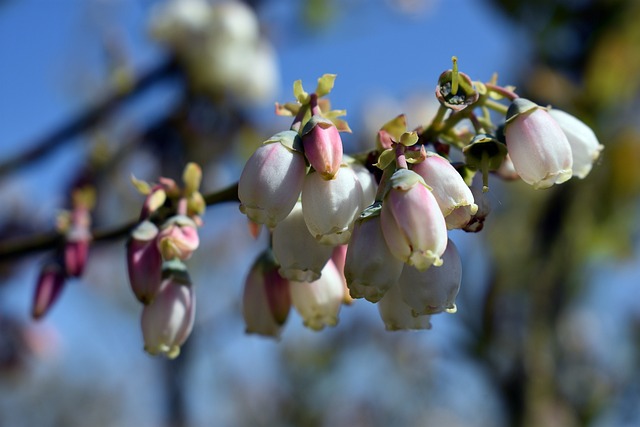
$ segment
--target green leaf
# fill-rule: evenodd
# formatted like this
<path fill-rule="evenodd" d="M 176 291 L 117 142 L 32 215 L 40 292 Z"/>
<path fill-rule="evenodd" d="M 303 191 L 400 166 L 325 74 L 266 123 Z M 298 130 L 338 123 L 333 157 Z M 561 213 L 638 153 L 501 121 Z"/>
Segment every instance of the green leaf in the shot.
<path fill-rule="evenodd" d="M 336 77 L 336 74 L 325 74 L 319 78 L 316 90 L 316 94 L 318 97 L 322 97 L 330 93 L 333 88 Z"/>

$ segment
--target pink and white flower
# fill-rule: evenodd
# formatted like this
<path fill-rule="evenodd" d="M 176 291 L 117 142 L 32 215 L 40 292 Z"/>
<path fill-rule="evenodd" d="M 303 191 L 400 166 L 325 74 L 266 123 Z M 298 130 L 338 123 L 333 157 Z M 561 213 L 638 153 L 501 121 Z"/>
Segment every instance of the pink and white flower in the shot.
<path fill-rule="evenodd" d="M 437 314 L 444 311 L 456 312 L 455 299 L 461 286 L 462 270 L 460 256 L 454 243 L 449 241 L 443 257 L 443 266 L 420 271 L 410 266 L 405 266 L 398 280 L 398 285 L 404 302 L 412 309 L 413 315 Z"/>
<path fill-rule="evenodd" d="M 593 164 L 598 158 L 603 148 L 592 129 L 583 122 L 572 115 L 558 109 L 550 109 L 549 113 L 556 121 L 567 137 L 571 148 L 573 160 L 573 175 L 581 179 L 585 178 L 591 170 Z"/>
<path fill-rule="evenodd" d="M 240 210 L 256 223 L 265 224 L 272 229 L 290 213 L 299 197 L 301 192 L 306 172 L 306 165 L 304 155 L 295 147 L 301 144 L 297 133 L 293 131 L 285 131 L 273 136 L 254 152 L 245 165 L 238 184 L 238 196 L 240 200 Z"/>
<path fill-rule="evenodd" d="M 509 108 L 505 128 L 505 135 L 509 154 L 516 171 L 523 181 L 538 189 L 543 189 L 566 181 L 571 178 L 573 161 L 571 147 L 567 138 L 561 127 L 546 110 L 530 101 L 522 98 L 516 98 Z"/>
<path fill-rule="evenodd" d="M 464 227 L 476 212 L 478 207 L 474 202 L 473 194 L 458 171 L 454 168 L 448 160 L 432 152 L 427 152 L 425 160 L 419 163 L 413 165 L 412 170 L 420 175 L 431 189 L 444 216 L 448 229 L 455 229 Z"/>
<path fill-rule="evenodd" d="M 281 277 L 278 271 L 278 267 L 270 251 L 265 251 L 254 263 L 245 282 L 243 297 L 243 306 L 242 311 L 247 333 L 253 333 L 268 336 L 279 337 L 282 327 L 287 319 L 291 304 L 288 280 Z"/>
<path fill-rule="evenodd" d="M 396 284 L 390 287 L 381 300 L 377 304 L 380 316 L 384 323 L 386 330 L 390 331 L 405 330 L 414 330 L 431 329 L 430 315 L 426 315 L 414 316 L 410 307 L 402 300 L 400 289 Z"/>
<path fill-rule="evenodd" d="M 327 180 L 321 177 L 319 173 L 312 171 L 305 177 L 302 193 L 302 205 L 305 221 L 310 233 L 321 243 L 332 245 L 346 244 L 349 240 L 354 222 L 361 211 L 362 195 L 362 189 L 357 177 L 350 167 L 343 166 L 333 179 Z"/>
<path fill-rule="evenodd" d="M 290 282 L 290 290 L 292 303 L 303 319 L 303 324 L 307 327 L 314 330 L 321 330 L 326 326 L 335 326 L 338 322 L 338 317 L 339 311 L 344 299 L 344 289 L 341 276 L 333 261 L 329 261 L 322 271 L 322 275 L 318 280 L 311 282 Z"/>
<path fill-rule="evenodd" d="M 392 254 L 400 260 L 422 271 L 433 265 L 438 266 L 442 264 L 441 257 L 447 247 L 447 229 L 444 217 L 431 191 L 422 178 L 415 172 L 405 169 L 399 169 L 392 176 L 390 180 L 390 189 L 383 202 L 381 214 L 381 227 L 386 242 Z"/>
<path fill-rule="evenodd" d="M 398 259 L 390 252 L 383 235 L 380 224 L 380 216 L 377 215 L 361 219 L 356 222 L 348 248 L 344 272 L 350 295 L 354 298 L 363 298 L 374 303 L 379 301 L 387 291 L 391 287 L 396 283 L 402 271 L 404 263 Z"/>
<path fill-rule="evenodd" d="M 309 232 L 304 217 L 301 203 L 297 203 L 289 215 L 275 227 L 272 237 L 273 254 L 280 265 L 279 273 L 289 280 L 313 282 L 319 278 L 322 270 L 332 254 L 333 247 L 319 243 Z"/>

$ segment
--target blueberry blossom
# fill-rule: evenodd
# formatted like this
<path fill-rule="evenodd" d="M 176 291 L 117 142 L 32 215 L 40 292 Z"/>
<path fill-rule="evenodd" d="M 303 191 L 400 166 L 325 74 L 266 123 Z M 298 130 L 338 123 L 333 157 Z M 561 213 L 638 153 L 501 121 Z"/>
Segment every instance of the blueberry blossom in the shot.
<path fill-rule="evenodd" d="M 441 257 L 447 247 L 447 229 L 444 217 L 430 189 L 418 174 L 406 169 L 398 169 L 389 180 L 390 188 L 383 202 L 381 213 L 381 227 L 386 242 L 392 254 L 400 260 L 422 271 L 433 265 L 442 265 Z"/>
<path fill-rule="evenodd" d="M 333 261 L 329 261 L 325 266 L 319 279 L 312 282 L 290 282 L 290 290 L 292 303 L 303 319 L 303 324 L 307 327 L 316 330 L 320 330 L 327 326 L 335 326 L 338 322 L 338 317 L 339 311 L 344 299 L 344 288 L 340 274 Z"/>
<path fill-rule="evenodd" d="M 561 110 L 551 108 L 549 113 L 556 121 L 567 137 L 571 148 L 573 160 L 573 175 L 581 179 L 585 178 L 591 170 L 593 164 L 598 158 L 603 148 L 592 129 L 583 122 L 575 117 Z"/>
<path fill-rule="evenodd" d="M 266 336 L 279 337 L 282 327 L 287 319 L 291 304 L 289 288 L 289 281 L 278 274 L 278 267 L 270 250 L 267 250 L 260 255 L 251 268 L 248 276 L 245 281 L 242 311 L 247 333 L 253 333 Z"/>
<path fill-rule="evenodd" d="M 414 316 L 410 307 L 402 299 L 400 290 L 397 284 L 390 287 L 382 298 L 377 304 L 380 316 L 384 323 L 386 330 L 390 331 L 405 330 L 412 330 L 431 329 L 430 315 L 426 315 Z"/>
<path fill-rule="evenodd" d="M 516 98 L 508 109 L 505 130 L 505 135 L 508 151 L 516 171 L 523 181 L 538 189 L 543 189 L 566 181 L 572 177 L 572 151 L 568 140 L 560 126 L 545 109 L 526 99 Z"/>
<path fill-rule="evenodd" d="M 186 261 L 199 246 L 199 240 L 196 223 L 192 219 L 185 215 L 177 215 L 168 219 L 163 225 L 157 236 L 157 244 L 164 260 L 170 260 L 176 258 Z"/>
<path fill-rule="evenodd" d="M 398 280 L 398 284 L 403 300 L 412 309 L 413 315 L 437 314 L 444 311 L 456 312 L 455 300 L 461 284 L 462 268 L 460 257 L 455 244 L 449 240 L 446 251 L 443 255 L 443 266 L 430 268 L 424 271 L 420 271 L 410 266 L 405 266 Z"/>
<path fill-rule="evenodd" d="M 402 272 L 403 262 L 392 255 L 385 241 L 381 228 L 379 214 L 359 218 L 356 222 L 348 248 L 344 272 L 350 295 L 354 298 L 363 298 L 374 303 L 379 301 L 390 287 L 394 285 Z"/>
<path fill-rule="evenodd" d="M 141 318 L 141 323 L 145 346 L 145 351 L 153 355 L 163 354 L 172 359 L 178 356 L 180 352 L 180 347 L 186 340 L 190 334 L 193 327 L 195 316 L 195 297 L 191 283 L 185 267 L 180 261 L 174 260 L 169 268 L 163 269 L 163 282 L 160 289 L 152 303 L 144 306 Z"/>
<path fill-rule="evenodd" d="M 334 179 L 339 170 L 342 163 L 343 149 L 342 141 L 337 128 L 331 121 L 318 115 L 313 115 L 304 128 L 302 132 L 302 139 L 305 155 L 313 168 L 318 172 L 319 176 L 326 180 Z"/>
<path fill-rule="evenodd" d="M 144 304 L 147 304 L 151 302 L 159 290 L 162 282 L 162 257 L 156 241 L 158 230 L 157 226 L 149 221 L 143 221 L 134 229 L 127 244 L 127 267 L 129 280 L 131 288 L 138 300 Z"/>
<path fill-rule="evenodd" d="M 350 167 L 344 165 L 332 180 L 326 180 L 313 170 L 305 178 L 302 193 L 302 205 L 305 221 L 310 232 L 319 242 L 332 245 L 344 244 L 349 241 L 354 222 L 361 210 L 362 196 L 362 188 L 356 175 Z"/>
<path fill-rule="evenodd" d="M 474 198 L 470 189 L 466 184 L 460 174 L 451 164 L 448 160 L 432 152 L 427 152 L 426 157 L 423 161 L 413 165 L 412 170 L 420 175 L 431 189 L 434 196 L 444 216 L 448 229 L 455 229 L 464 227 L 476 212 L 478 207 L 474 202 Z"/>
<path fill-rule="evenodd" d="M 52 260 L 44 265 L 38 278 L 35 291 L 33 296 L 32 311 L 32 318 L 39 319 L 46 314 L 58 299 L 65 285 L 66 279 L 64 268 L 58 260 Z"/>
<path fill-rule="evenodd" d="M 282 276 L 291 280 L 302 281 L 313 281 L 318 279 L 324 266 L 331 257 L 333 250 L 332 246 L 321 244 L 309 233 L 304 217 L 301 203 L 297 203 L 289 215 L 277 225 L 273 232 L 272 241 L 273 253 L 280 266 L 279 272 Z"/>
<path fill-rule="evenodd" d="M 272 229 L 290 213 L 299 197 L 301 192 L 306 172 L 306 165 L 304 156 L 300 150 L 301 142 L 297 133 L 293 131 L 286 131 L 275 135 L 263 143 L 248 160 L 241 175 L 238 186 L 238 196 L 240 200 L 240 210 L 256 223 L 265 224 Z"/>

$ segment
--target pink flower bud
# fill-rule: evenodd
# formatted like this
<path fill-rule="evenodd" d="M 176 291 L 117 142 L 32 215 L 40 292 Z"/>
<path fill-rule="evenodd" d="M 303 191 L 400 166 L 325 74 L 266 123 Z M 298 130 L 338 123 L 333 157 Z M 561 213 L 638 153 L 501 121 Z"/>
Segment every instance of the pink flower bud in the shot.
<path fill-rule="evenodd" d="M 317 280 L 313 282 L 290 282 L 290 288 L 292 303 L 303 319 L 303 324 L 307 327 L 316 330 L 321 330 L 326 326 L 335 326 L 338 322 L 338 314 L 344 298 L 344 289 L 341 277 L 333 261 L 329 261 L 322 271 L 321 277 Z"/>
<path fill-rule="evenodd" d="M 380 225 L 380 216 L 376 215 L 368 218 L 360 219 L 356 222 L 348 248 L 345 266 L 345 277 L 347 281 L 350 295 L 354 298 L 364 298 L 373 303 L 377 302 L 382 298 L 389 288 L 395 284 L 401 273 L 404 264 L 391 253 L 385 241 Z"/>
<path fill-rule="evenodd" d="M 538 189 L 548 188 L 553 185 L 562 183 L 571 178 L 573 161 L 571 147 L 562 129 L 546 110 L 528 100 L 518 97 L 509 108 L 505 129 L 505 135 L 509 154 L 515 168 L 522 180 Z"/>
<path fill-rule="evenodd" d="M 33 298 L 32 315 L 33 319 L 40 319 L 47 313 L 57 300 L 65 284 L 65 273 L 63 268 L 56 260 L 48 263 L 43 267 L 39 276 Z"/>
<path fill-rule="evenodd" d="M 380 316 L 384 323 L 386 330 L 390 331 L 405 330 L 412 330 L 431 329 L 430 315 L 426 315 L 414 316 L 411 309 L 402 299 L 399 287 L 395 285 L 388 289 L 382 299 L 377 304 Z"/>
<path fill-rule="evenodd" d="M 302 195 L 302 204 L 305 222 L 312 235 L 322 243 L 333 245 L 346 244 L 349 240 L 354 222 L 361 210 L 362 196 L 362 189 L 356 176 L 352 169 L 346 166 L 341 168 L 339 173 L 333 179 L 328 181 L 324 179 L 316 172 L 312 171 L 305 177 Z"/>
<path fill-rule="evenodd" d="M 443 257 L 443 264 L 439 267 L 432 267 L 425 271 L 420 271 L 410 266 L 405 266 L 398 281 L 398 286 L 404 301 L 413 311 L 413 315 L 437 314 L 443 311 L 452 312 L 456 311 L 455 300 L 461 284 L 462 268 L 460 257 L 454 242 L 449 241 Z"/>
<path fill-rule="evenodd" d="M 280 276 L 277 270 L 278 267 L 270 251 L 265 251 L 254 263 L 245 282 L 243 297 L 243 315 L 247 333 L 253 333 L 275 337 L 279 337 L 282 327 L 287 319 L 291 304 L 288 281 Z"/>
<path fill-rule="evenodd" d="M 445 219 L 448 229 L 456 229 L 465 226 L 476 212 L 478 208 L 474 202 L 474 198 L 470 189 L 466 184 L 458 171 L 453 167 L 449 161 L 433 152 L 427 152 L 427 156 L 425 160 L 419 163 L 413 165 L 412 170 L 420 175 L 428 186 L 432 188 L 433 193 Z"/>
<path fill-rule="evenodd" d="M 72 277 L 77 277 L 81 276 L 85 268 L 88 258 L 90 242 L 92 238 L 90 230 L 91 219 L 89 209 L 83 208 L 74 208 L 71 214 L 71 222 L 70 227 L 65 236 L 66 242 L 64 246 L 64 263 L 67 276 Z"/>
<path fill-rule="evenodd" d="M 322 270 L 331 256 L 333 250 L 331 246 L 320 243 L 310 234 L 304 219 L 301 203 L 297 203 L 289 215 L 274 228 L 272 239 L 273 253 L 280 266 L 279 273 L 284 277 L 291 280 L 312 282 L 319 278 Z"/>
<path fill-rule="evenodd" d="M 483 191 L 483 184 L 481 179 L 474 178 L 474 179 L 470 188 L 474 196 L 474 201 L 478 204 L 478 209 L 475 215 L 471 219 L 463 228 L 464 231 L 469 232 L 478 232 L 483 229 L 485 220 L 490 213 L 492 209 L 491 203 L 489 197 L 489 193 Z"/>
<path fill-rule="evenodd" d="M 390 189 L 383 203 L 381 214 L 381 227 L 386 242 L 392 254 L 400 260 L 413 266 L 422 271 L 433 265 L 439 266 L 442 262 L 441 257 L 447 247 L 447 229 L 445 220 L 435 198 L 420 176 L 415 172 L 405 169 L 399 169 L 392 176 L 390 180 Z"/>
<path fill-rule="evenodd" d="M 157 227 L 149 221 L 144 221 L 138 225 L 132 233 L 131 237 L 127 244 L 127 259 L 128 275 L 131 288 L 138 300 L 144 304 L 148 304 L 152 301 L 159 290 L 162 282 L 161 272 L 162 268 L 162 257 L 157 244 L 156 239 L 158 232 Z"/>
<path fill-rule="evenodd" d="M 163 354 L 172 359 L 178 356 L 180 352 L 180 347 L 186 340 L 190 334 L 194 323 L 195 315 L 195 296 L 190 283 L 184 283 L 168 276 L 163 282 L 160 290 L 151 304 L 144 306 L 141 319 L 141 323 L 145 346 L 145 351 L 153 355 Z"/>
<path fill-rule="evenodd" d="M 293 131 L 286 131 L 275 135 L 258 148 L 246 163 L 239 181 L 238 194 L 241 203 L 240 210 L 256 223 L 265 224 L 272 229 L 289 214 L 299 197 L 301 192 L 306 171 L 306 164 L 303 154 L 297 148 L 301 143 L 297 133 Z"/>
<path fill-rule="evenodd" d="M 164 260 L 170 260 L 176 258 L 186 261 L 199 246 L 199 240 L 196 223 L 190 218 L 184 215 L 177 215 L 168 219 L 163 225 L 157 237 L 158 247 Z"/>
<path fill-rule="evenodd" d="M 573 162 L 573 175 L 581 179 L 585 178 L 591 170 L 593 164 L 598 158 L 603 148 L 592 129 L 583 122 L 575 117 L 561 110 L 555 109 L 550 109 L 549 113 L 557 122 L 567 137 L 571 147 Z"/>
<path fill-rule="evenodd" d="M 324 180 L 331 180 L 338 172 L 342 163 L 343 149 L 341 138 L 338 129 L 331 121 L 314 114 L 304 127 L 302 134 L 302 139 L 305 155 L 311 165 L 319 174 Z"/>

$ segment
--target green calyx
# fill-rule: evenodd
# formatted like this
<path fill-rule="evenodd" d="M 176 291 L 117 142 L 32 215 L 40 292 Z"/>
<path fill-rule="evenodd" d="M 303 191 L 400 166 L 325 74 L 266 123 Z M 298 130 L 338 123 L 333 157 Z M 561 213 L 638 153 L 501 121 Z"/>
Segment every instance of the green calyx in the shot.
<path fill-rule="evenodd" d="M 527 99 L 523 98 L 517 98 L 512 102 L 507 111 L 506 116 L 505 124 L 508 124 L 520 115 L 529 114 L 538 109 L 542 107 Z"/>
<path fill-rule="evenodd" d="M 316 126 L 320 126 L 321 128 L 326 129 L 331 127 L 335 127 L 332 121 L 323 117 L 319 115 L 314 115 L 307 121 L 300 135 L 304 135 L 312 131 Z"/>
<path fill-rule="evenodd" d="M 162 278 L 163 280 L 171 278 L 177 283 L 184 285 L 190 285 L 192 283 L 185 264 L 178 258 L 173 259 L 164 261 L 162 265 Z"/>
<path fill-rule="evenodd" d="M 264 145 L 274 143 L 280 143 L 291 151 L 303 153 L 302 141 L 299 135 L 296 131 L 291 130 L 287 130 L 277 133 L 262 143 Z"/>
<path fill-rule="evenodd" d="M 420 175 L 410 170 L 406 169 L 399 169 L 394 172 L 389 181 L 390 188 L 398 189 L 403 191 L 407 191 L 413 187 L 417 184 L 423 185 L 431 190 L 431 187 L 428 186 Z"/>

